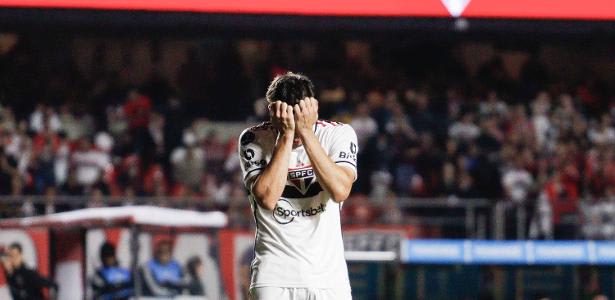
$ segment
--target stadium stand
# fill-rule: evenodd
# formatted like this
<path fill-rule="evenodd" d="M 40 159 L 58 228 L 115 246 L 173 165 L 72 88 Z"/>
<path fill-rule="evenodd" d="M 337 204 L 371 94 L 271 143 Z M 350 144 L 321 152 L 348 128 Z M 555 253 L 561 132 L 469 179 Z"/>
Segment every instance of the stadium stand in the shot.
<path fill-rule="evenodd" d="M 208 40 L 200 44 L 183 43 L 174 53 L 168 50 L 180 42 L 144 41 L 145 51 L 125 40 L 101 42 L 95 39 L 75 39 L 68 43 L 8 34 L 17 42 L 0 53 L 0 193 L 5 200 L 0 211 L 2 217 L 36 215 L 82 207 L 131 204 L 145 201 L 166 206 L 186 206 L 198 210 L 223 209 L 229 213 L 231 224 L 239 228 L 253 227 L 236 158 L 238 129 L 267 119 L 263 91 L 273 75 L 290 70 L 304 72 L 316 80 L 322 117 L 351 124 L 360 138 L 359 178 L 343 219 L 350 224 L 402 224 L 432 213 L 422 208 L 409 210 L 403 199 L 437 199 L 445 208 L 478 200 L 499 212 L 507 226 L 499 233 L 483 232 L 483 236 L 506 237 L 528 236 L 535 239 L 612 238 L 615 234 L 612 215 L 615 210 L 615 167 L 614 86 L 594 73 L 558 73 L 549 54 L 570 55 L 556 46 L 525 50 L 498 49 L 485 43 L 459 42 L 449 49 L 350 41 L 334 42 L 276 42 L 248 40 Z M 125 45 L 121 53 L 105 45 L 116 42 Z M 143 63 L 142 52 L 150 59 Z"/>

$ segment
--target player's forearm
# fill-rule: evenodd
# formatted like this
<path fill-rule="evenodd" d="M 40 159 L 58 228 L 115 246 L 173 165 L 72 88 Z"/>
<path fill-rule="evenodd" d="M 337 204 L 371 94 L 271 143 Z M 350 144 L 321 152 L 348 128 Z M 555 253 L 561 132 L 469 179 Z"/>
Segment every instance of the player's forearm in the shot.
<path fill-rule="evenodd" d="M 353 175 L 348 171 L 334 163 L 332 159 L 327 155 L 314 133 L 310 130 L 300 135 L 305 149 L 308 155 L 319 182 L 325 190 L 329 192 L 335 202 L 341 202 L 347 199 L 351 191 L 353 180 Z"/>
<path fill-rule="evenodd" d="M 293 141 L 294 136 L 293 133 L 285 133 L 280 135 L 272 155 L 272 159 L 264 170 L 259 176 L 253 186 L 252 192 L 260 206 L 268 210 L 273 210 L 275 207 L 278 200 L 281 196 L 286 185 L 288 168 Z"/>

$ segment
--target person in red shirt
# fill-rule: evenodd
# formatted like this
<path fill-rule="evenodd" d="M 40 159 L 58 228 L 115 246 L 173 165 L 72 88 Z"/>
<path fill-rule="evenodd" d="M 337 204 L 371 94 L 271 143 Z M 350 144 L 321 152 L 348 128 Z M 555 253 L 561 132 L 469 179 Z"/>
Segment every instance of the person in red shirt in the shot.
<path fill-rule="evenodd" d="M 128 120 L 131 129 L 141 128 L 145 128 L 148 126 L 151 112 L 152 108 L 151 100 L 146 96 L 140 93 L 135 89 L 131 89 L 128 94 L 127 101 L 124 105 L 123 109 L 125 115 Z"/>
<path fill-rule="evenodd" d="M 570 239 L 574 238 L 575 232 L 574 225 L 569 222 L 565 222 L 566 218 L 576 215 L 578 211 L 579 193 L 578 187 L 574 180 L 571 177 L 570 170 L 557 170 L 553 176 L 545 185 L 543 190 L 552 209 L 552 221 L 554 225 L 554 234 L 556 239 Z"/>
<path fill-rule="evenodd" d="M 149 97 L 140 93 L 135 89 L 131 89 L 128 94 L 127 100 L 123 108 L 124 114 L 128 121 L 130 130 L 130 134 L 133 142 L 135 154 L 137 153 L 142 163 L 143 169 L 147 169 L 154 159 L 156 151 L 155 143 L 149 131 L 150 120 L 152 112 L 152 103 Z"/>

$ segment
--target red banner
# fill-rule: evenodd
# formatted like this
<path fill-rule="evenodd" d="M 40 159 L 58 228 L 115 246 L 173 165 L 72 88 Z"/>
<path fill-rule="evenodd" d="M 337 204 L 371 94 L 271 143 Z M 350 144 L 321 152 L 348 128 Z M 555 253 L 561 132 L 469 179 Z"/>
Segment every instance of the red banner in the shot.
<path fill-rule="evenodd" d="M 120 10 L 177 11 L 219 13 L 276 14 L 303 15 L 348 16 L 451 17 L 523 18 L 540 19 L 590 19 L 615 20 L 615 3 L 611 0 L 528 0 L 508 1 L 486 0 L 322 0 L 300 1 L 266 0 L 253 1 L 249 0 L 106 0 L 102 1 L 94 0 L 1 0 L 0 6 L 11 7 L 58 8 Z"/>

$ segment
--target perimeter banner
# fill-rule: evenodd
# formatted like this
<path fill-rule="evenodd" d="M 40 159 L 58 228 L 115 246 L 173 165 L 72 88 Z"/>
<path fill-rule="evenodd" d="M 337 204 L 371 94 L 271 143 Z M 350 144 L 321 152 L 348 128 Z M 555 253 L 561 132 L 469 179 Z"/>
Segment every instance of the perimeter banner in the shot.
<path fill-rule="evenodd" d="M 432 264 L 505 265 L 615 265 L 615 242 L 609 241 L 509 241 L 477 240 L 407 240 L 402 244 L 401 261 L 405 263 L 416 264 Z"/>
<path fill-rule="evenodd" d="M 612 0 L 588 0 L 584 1 L 572 0 L 526 0 L 508 1 L 486 0 L 321 0 L 299 1 L 265 0 L 254 1 L 246 0 L 107 0 L 103 1 L 93 0 L 1 0 L 0 7 L 62 8 L 115 10 L 177 11 L 192 12 L 245 14 L 273 14 L 327 16 L 439 17 L 496 18 L 556 19 L 603 20 L 615 20 L 615 6 Z"/>

